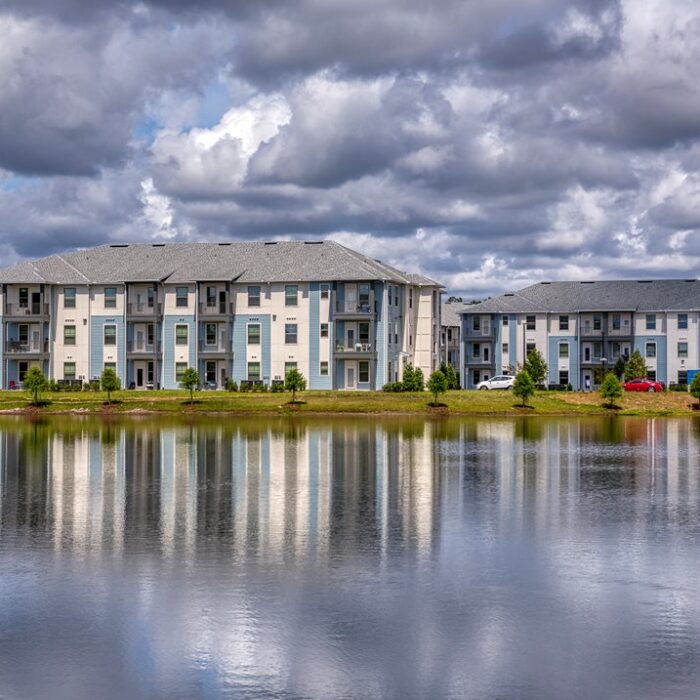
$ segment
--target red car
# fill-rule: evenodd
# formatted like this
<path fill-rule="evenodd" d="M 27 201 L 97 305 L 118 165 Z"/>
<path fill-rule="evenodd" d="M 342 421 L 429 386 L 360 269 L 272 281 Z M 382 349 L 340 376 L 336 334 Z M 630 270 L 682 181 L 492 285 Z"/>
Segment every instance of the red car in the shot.
<path fill-rule="evenodd" d="M 662 392 L 664 389 L 664 385 L 660 382 L 647 379 L 637 378 L 624 383 L 624 389 L 627 391 L 633 391 L 648 392 L 652 393 L 657 392 Z"/>

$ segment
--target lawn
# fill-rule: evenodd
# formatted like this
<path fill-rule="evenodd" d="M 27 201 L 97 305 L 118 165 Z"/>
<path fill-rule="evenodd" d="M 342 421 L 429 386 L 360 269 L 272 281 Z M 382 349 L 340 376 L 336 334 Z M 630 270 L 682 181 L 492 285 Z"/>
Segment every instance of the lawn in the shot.
<path fill-rule="evenodd" d="M 432 398 L 429 393 L 408 393 L 305 391 L 297 394 L 297 403 L 291 405 L 291 393 L 233 393 L 213 391 L 195 392 L 195 404 L 189 405 L 189 392 L 175 390 L 146 392 L 126 391 L 112 392 L 112 404 L 106 405 L 106 394 L 102 392 L 46 393 L 42 398 L 49 403 L 41 408 L 29 408 L 30 397 L 25 391 L 0 391 L 0 412 L 11 413 L 29 411 L 43 413 L 185 413 L 226 413 L 240 415 L 338 414 L 399 414 L 432 415 L 443 413 L 454 415 L 575 415 L 608 414 L 661 416 L 666 415 L 691 415 L 694 399 L 687 394 L 666 392 L 662 394 L 629 393 L 618 400 L 616 410 L 603 409 L 603 399 L 596 393 L 572 392 L 537 392 L 524 409 L 510 392 L 451 391 L 439 397 L 445 408 L 429 407 Z"/>

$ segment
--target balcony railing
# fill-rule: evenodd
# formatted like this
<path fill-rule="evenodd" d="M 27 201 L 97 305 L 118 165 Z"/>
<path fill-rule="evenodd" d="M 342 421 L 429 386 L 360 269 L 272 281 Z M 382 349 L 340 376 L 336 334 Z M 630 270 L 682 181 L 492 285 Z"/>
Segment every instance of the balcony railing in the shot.
<path fill-rule="evenodd" d="M 48 340 L 38 344 L 10 340 L 5 343 L 5 352 L 8 354 L 35 354 L 48 353 L 49 345 Z"/>
<path fill-rule="evenodd" d="M 33 303 L 28 306 L 21 306 L 17 303 L 8 303 L 6 306 L 6 316 L 34 316 L 49 315 L 49 304 L 40 304 Z"/>
<path fill-rule="evenodd" d="M 133 341 L 127 341 L 127 352 L 132 352 L 152 354 L 160 354 L 161 350 L 161 343 L 154 344 L 140 343 Z"/>
<path fill-rule="evenodd" d="M 162 304 L 158 303 L 154 303 L 151 307 L 146 303 L 131 303 L 127 303 L 127 315 L 160 316 L 162 313 Z"/>
<path fill-rule="evenodd" d="M 229 348 L 228 344 L 226 340 L 220 341 L 214 344 L 207 344 L 205 340 L 200 338 L 199 347 L 199 352 L 224 353 L 229 352 Z"/>
<path fill-rule="evenodd" d="M 233 314 L 233 302 L 218 302 L 212 306 L 203 302 L 199 304 L 199 314 L 205 316 L 209 315 L 212 316 L 229 315 Z"/>
<path fill-rule="evenodd" d="M 336 353 L 372 353 L 376 351 L 373 345 L 369 343 L 356 343 L 352 345 L 346 345 L 341 343 L 337 343 L 335 348 Z"/>

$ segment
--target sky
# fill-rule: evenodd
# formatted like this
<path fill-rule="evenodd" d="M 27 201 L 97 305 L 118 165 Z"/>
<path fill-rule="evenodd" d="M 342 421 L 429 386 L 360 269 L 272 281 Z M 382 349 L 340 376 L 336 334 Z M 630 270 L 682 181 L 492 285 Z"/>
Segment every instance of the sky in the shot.
<path fill-rule="evenodd" d="M 677 277 L 696 277 L 700 259 L 700 4 L 693 0 L 193 0 L 0 0 L 0 258 L 3 264 L 108 242 L 333 239 L 401 269 L 423 273 L 443 283 L 449 293 L 475 300 L 542 280 Z"/>

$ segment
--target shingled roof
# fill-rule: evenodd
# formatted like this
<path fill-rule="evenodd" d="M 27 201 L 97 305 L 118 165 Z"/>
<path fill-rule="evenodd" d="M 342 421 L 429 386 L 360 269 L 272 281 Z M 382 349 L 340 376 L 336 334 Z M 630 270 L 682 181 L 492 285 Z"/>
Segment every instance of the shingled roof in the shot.
<path fill-rule="evenodd" d="M 576 281 L 552 282 L 542 282 L 512 293 L 505 294 L 468 307 L 460 313 L 476 314 L 483 313 L 565 313 L 619 311 L 637 312 L 642 311 L 664 311 L 700 309 L 700 281 L 696 279 L 664 279 L 656 280 Z"/>
<path fill-rule="evenodd" d="M 0 283 L 97 284 L 129 282 L 156 282 L 179 283 L 198 281 L 277 282 L 378 280 L 420 286 L 442 286 L 423 275 L 408 274 L 332 241 L 280 241 L 270 242 L 197 243 L 105 245 L 19 264 L 0 271 Z"/>

